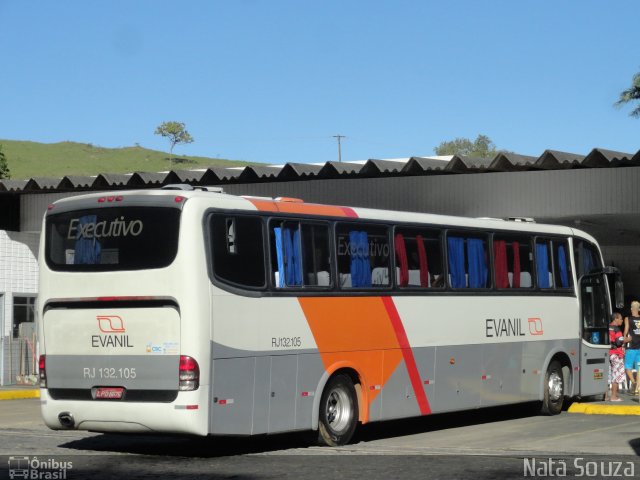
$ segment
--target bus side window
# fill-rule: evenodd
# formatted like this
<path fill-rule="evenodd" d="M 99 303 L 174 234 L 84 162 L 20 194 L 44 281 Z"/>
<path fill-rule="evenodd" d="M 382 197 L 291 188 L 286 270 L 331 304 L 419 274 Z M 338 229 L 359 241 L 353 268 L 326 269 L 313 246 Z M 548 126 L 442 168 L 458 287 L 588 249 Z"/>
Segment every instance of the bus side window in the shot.
<path fill-rule="evenodd" d="M 390 270 L 390 254 L 389 231 L 388 227 L 364 224 L 337 224 L 336 229 L 336 245 L 339 282 L 341 289 L 386 287 L 391 285 Z"/>
<path fill-rule="evenodd" d="M 444 287 L 443 278 L 442 259 L 440 239 L 440 231 L 436 230 L 405 228 L 397 228 L 394 237 L 394 246 L 396 262 L 396 284 L 401 288 L 440 288 Z"/>
<path fill-rule="evenodd" d="M 572 287 L 572 274 L 569 256 L 568 244 L 566 240 L 554 240 L 553 243 L 554 269 L 554 277 L 556 288 L 566 289 Z"/>
<path fill-rule="evenodd" d="M 230 216 L 219 214 L 215 214 L 211 216 L 210 226 L 212 249 L 213 271 L 216 278 L 240 286 L 255 288 L 265 287 L 264 250 L 261 218 L 248 216 Z"/>
<path fill-rule="evenodd" d="M 332 285 L 331 276 L 328 225 L 293 221 L 273 220 L 269 227 L 269 233 L 272 265 L 271 269 L 272 281 L 276 288 L 317 286 L 318 287 L 328 287 Z"/>
<path fill-rule="evenodd" d="M 493 247 L 494 257 L 494 276 L 497 289 L 528 289 L 532 288 L 532 265 L 531 238 L 527 237 L 518 237 L 502 235 L 494 235 Z"/>
<path fill-rule="evenodd" d="M 332 285 L 331 276 L 331 263 L 329 243 L 329 232 L 328 225 L 324 224 L 302 224 L 303 273 L 303 277 L 305 285 L 322 287 L 328 287 Z"/>
<path fill-rule="evenodd" d="M 449 276 L 449 285 L 453 288 L 488 288 L 490 284 L 488 261 L 487 242 L 485 236 L 470 236 L 465 234 L 449 233 L 447 238 Z"/>
<path fill-rule="evenodd" d="M 300 233 L 300 223 L 296 221 L 290 221 L 274 220 L 270 222 L 269 231 L 269 235 L 271 247 L 271 272 L 273 284 L 278 288 L 291 287 L 301 287 L 303 283 L 302 272 L 302 257 Z"/>
<path fill-rule="evenodd" d="M 536 272 L 537 286 L 542 289 L 554 288 L 553 267 L 553 258 L 551 244 L 551 240 L 537 238 L 535 244 Z"/>

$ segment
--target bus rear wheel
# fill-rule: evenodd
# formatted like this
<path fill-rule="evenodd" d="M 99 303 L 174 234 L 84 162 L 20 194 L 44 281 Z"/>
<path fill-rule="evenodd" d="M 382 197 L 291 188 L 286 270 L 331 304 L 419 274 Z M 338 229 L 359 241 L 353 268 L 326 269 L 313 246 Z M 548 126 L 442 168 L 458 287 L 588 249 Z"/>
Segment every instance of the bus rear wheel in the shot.
<path fill-rule="evenodd" d="M 558 361 L 554 360 L 549 365 L 544 378 L 544 395 L 541 413 L 545 415 L 556 415 L 561 413 L 565 394 L 565 390 L 564 381 L 561 364 Z"/>
<path fill-rule="evenodd" d="M 358 421 L 358 403 L 356 391 L 353 382 L 349 376 L 344 374 L 337 374 L 329 379 L 325 387 L 321 398 L 319 416 L 319 443 L 329 446 L 338 446 L 347 444 L 351 439 L 355 431 Z"/>

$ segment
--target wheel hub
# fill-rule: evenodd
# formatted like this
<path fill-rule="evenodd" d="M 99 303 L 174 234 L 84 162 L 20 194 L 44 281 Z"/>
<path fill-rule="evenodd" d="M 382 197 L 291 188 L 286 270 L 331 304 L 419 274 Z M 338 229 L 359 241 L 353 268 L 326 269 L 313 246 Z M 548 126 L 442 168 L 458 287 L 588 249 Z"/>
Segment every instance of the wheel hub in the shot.
<path fill-rule="evenodd" d="M 326 407 L 326 419 L 331 428 L 336 432 L 340 432 L 348 427 L 352 414 L 348 395 L 343 390 L 334 390 L 328 395 Z"/>
<path fill-rule="evenodd" d="M 549 397 L 551 401 L 556 402 L 562 397 L 563 391 L 563 381 L 562 376 L 557 372 L 555 371 L 550 373 L 548 381 L 548 385 Z"/>

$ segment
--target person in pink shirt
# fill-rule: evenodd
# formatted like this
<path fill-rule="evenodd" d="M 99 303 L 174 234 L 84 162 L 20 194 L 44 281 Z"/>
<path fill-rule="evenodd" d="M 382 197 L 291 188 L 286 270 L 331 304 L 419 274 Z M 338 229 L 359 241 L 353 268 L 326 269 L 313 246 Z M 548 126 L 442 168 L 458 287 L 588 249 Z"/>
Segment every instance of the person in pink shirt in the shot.
<path fill-rule="evenodd" d="M 630 336 L 625 337 L 621 328 L 623 321 L 622 315 L 618 312 L 612 314 L 612 319 L 609 328 L 610 349 L 609 352 L 610 365 L 609 372 L 609 383 L 611 386 L 611 392 L 609 400 L 613 402 L 617 402 L 621 401 L 618 395 L 618 385 L 625 381 L 624 353 L 623 344 L 631 340 Z"/>

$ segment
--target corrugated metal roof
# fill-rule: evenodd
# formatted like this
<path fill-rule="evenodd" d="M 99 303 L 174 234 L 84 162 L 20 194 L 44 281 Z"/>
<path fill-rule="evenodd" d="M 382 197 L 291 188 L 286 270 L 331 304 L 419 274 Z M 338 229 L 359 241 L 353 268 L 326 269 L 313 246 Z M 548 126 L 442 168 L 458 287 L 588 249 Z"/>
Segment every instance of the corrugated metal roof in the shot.
<path fill-rule="evenodd" d="M 427 172 L 434 173 L 438 173 L 443 172 L 451 160 L 445 160 L 428 157 L 411 157 L 403 168 L 402 173 L 409 175 L 421 175 Z"/>
<path fill-rule="evenodd" d="M 370 159 L 364 164 L 362 168 L 359 172 L 360 175 L 367 176 L 378 176 L 382 174 L 399 173 L 403 168 L 406 164 L 406 162 L 392 161 L 374 159 Z"/>
<path fill-rule="evenodd" d="M 555 170 L 555 169 L 568 168 L 581 167 L 585 156 L 571 153 L 552 150 L 546 150 L 537 160 L 534 165 L 540 169 Z"/>
<path fill-rule="evenodd" d="M 300 163 L 289 163 L 284 165 L 278 175 L 278 180 L 295 180 L 300 177 L 315 176 L 319 174 L 323 167 L 319 165 L 306 164 Z"/>
<path fill-rule="evenodd" d="M 325 178 L 335 178 L 344 175 L 354 175 L 358 174 L 363 167 L 363 164 L 348 162 L 340 162 L 330 161 L 326 162 L 318 174 L 318 177 Z"/>
<path fill-rule="evenodd" d="M 65 176 L 59 184 L 57 185 L 57 189 L 65 190 L 82 189 L 86 189 L 90 188 L 95 181 L 97 177 L 95 176 L 90 177 L 78 176 Z"/>
<path fill-rule="evenodd" d="M 471 171 L 495 171 L 492 166 L 493 160 L 489 159 L 461 156 L 455 155 L 448 163 L 444 170 L 449 172 L 460 173 L 468 173 Z"/>
<path fill-rule="evenodd" d="M 22 191 L 28 182 L 28 180 L 0 180 L 0 191 L 5 192 L 15 192 Z"/>
<path fill-rule="evenodd" d="M 127 187 L 132 176 L 132 174 L 110 174 L 106 173 L 104 174 L 99 174 L 96 178 L 92 185 L 91 189 L 109 189 L 121 187 Z"/>
<path fill-rule="evenodd" d="M 56 189 L 63 179 L 58 178 L 40 177 L 34 177 L 29 179 L 27 183 L 24 188 L 25 192 L 26 191 L 51 190 Z"/>
<path fill-rule="evenodd" d="M 491 163 L 491 167 L 501 171 L 512 171 L 516 170 L 518 171 L 535 169 L 534 165 L 538 158 L 531 156 L 522 155 L 509 152 L 502 152 L 497 155 Z"/>
<path fill-rule="evenodd" d="M 71 175 L 60 178 L 45 178 L 35 177 L 25 180 L 0 180 L 0 194 L 7 194 L 83 190 L 107 190 L 129 188 L 152 188 L 173 183 L 187 183 L 195 185 L 223 185 L 229 183 L 247 183 L 338 178 L 364 178 L 394 176 L 408 176 L 502 172 L 532 170 L 557 170 L 575 168 L 611 168 L 629 166 L 640 166 L 640 150 L 634 154 L 596 148 L 587 155 L 546 149 L 539 157 L 522 155 L 511 152 L 501 152 L 492 159 L 459 156 L 445 157 L 412 157 L 405 159 L 372 159 L 356 162 L 340 162 L 330 161 L 322 164 L 289 163 L 278 166 L 267 165 L 225 168 L 216 167 L 187 170 L 182 169 L 163 172 L 137 172 L 129 174 L 102 173 L 96 176 L 81 176 Z"/>

